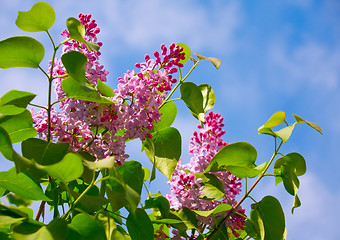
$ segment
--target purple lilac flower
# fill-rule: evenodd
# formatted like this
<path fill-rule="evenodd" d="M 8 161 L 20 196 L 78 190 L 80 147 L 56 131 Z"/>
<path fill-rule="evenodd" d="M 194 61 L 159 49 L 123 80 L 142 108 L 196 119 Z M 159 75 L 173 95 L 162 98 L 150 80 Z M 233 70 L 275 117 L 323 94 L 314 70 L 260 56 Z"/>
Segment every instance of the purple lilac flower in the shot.
<path fill-rule="evenodd" d="M 177 72 L 176 67 L 184 66 L 179 61 L 185 58 L 182 48 L 172 43 L 168 50 L 165 45 L 161 45 L 161 53 L 154 51 L 154 60 L 147 54 L 144 62 L 136 64 L 138 71 L 127 71 L 122 78 L 119 78 L 117 87 L 114 91 L 115 95 L 112 99 L 116 104 L 109 106 L 101 104 L 73 99 L 65 99 L 66 95 L 61 86 L 66 71 L 60 59 L 55 59 L 52 72 L 54 88 L 57 98 L 61 101 L 59 106 L 60 110 L 51 112 L 52 120 L 51 136 L 53 141 L 69 143 L 72 151 L 87 151 L 99 159 L 114 155 L 118 164 L 122 165 L 128 156 L 125 152 L 125 142 L 129 139 L 139 139 L 144 140 L 146 136 L 153 137 L 148 131 L 154 127 L 153 123 L 160 121 L 160 115 L 158 108 L 165 98 L 167 91 L 171 90 L 172 84 L 178 81 L 171 75 Z M 100 51 L 90 51 L 85 45 L 71 39 L 64 44 L 63 53 L 70 51 L 78 51 L 86 55 L 89 60 L 85 68 L 86 77 L 92 84 L 97 85 L 97 78 L 106 83 L 108 73 L 99 62 Z M 85 39 L 100 46 L 103 44 L 97 41 L 97 34 L 101 31 L 90 15 L 79 14 L 79 19 L 86 29 Z M 47 133 L 47 112 L 43 110 L 37 113 L 32 113 L 35 126 L 41 138 L 46 139 Z M 61 33 L 64 37 L 69 38 L 69 32 L 65 30 Z"/>
<path fill-rule="evenodd" d="M 210 210 L 223 203 L 235 206 L 237 202 L 236 203 L 235 197 L 241 190 L 241 184 L 240 179 L 228 172 L 218 172 L 214 173 L 221 182 L 223 183 L 225 191 L 225 195 L 220 201 L 209 201 L 198 197 L 203 195 L 204 186 L 202 184 L 202 179 L 196 177 L 193 173 L 202 173 L 207 167 L 211 160 L 220 149 L 227 145 L 227 143 L 223 141 L 222 136 L 226 133 L 222 129 L 224 125 L 221 115 L 210 111 L 206 117 L 203 127 L 198 124 L 199 132 L 194 132 L 189 145 L 189 153 L 193 154 L 188 164 L 182 165 L 180 161 L 179 161 L 171 179 L 168 183 L 170 184 L 170 194 L 166 196 L 170 203 L 171 207 L 176 210 L 186 207 L 195 210 Z M 230 218 L 226 222 L 226 226 L 230 228 L 236 236 L 237 234 L 234 230 L 243 229 L 244 220 L 246 219 L 233 213 Z M 214 225 L 214 219 L 211 217 L 207 217 L 197 216 L 200 225 L 206 224 L 211 229 Z M 235 210 L 244 216 L 245 210 L 239 207 Z M 225 215 L 229 212 L 224 212 L 219 215 Z M 174 231 L 175 237 L 178 232 Z"/>

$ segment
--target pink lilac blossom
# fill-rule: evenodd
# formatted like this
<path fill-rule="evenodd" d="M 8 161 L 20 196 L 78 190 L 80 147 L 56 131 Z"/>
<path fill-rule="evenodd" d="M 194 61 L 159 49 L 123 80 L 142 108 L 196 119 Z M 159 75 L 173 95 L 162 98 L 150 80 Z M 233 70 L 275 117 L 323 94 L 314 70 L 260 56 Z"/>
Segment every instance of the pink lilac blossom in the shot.
<path fill-rule="evenodd" d="M 168 183 L 170 184 L 170 194 L 166 196 L 170 203 L 171 207 L 176 210 L 186 207 L 195 210 L 210 210 L 223 203 L 235 206 L 237 202 L 236 203 L 235 197 L 241 190 L 241 184 L 240 179 L 226 171 L 227 172 L 218 172 L 214 173 L 217 177 L 224 185 L 225 195 L 220 201 L 213 201 L 205 200 L 198 197 L 204 194 L 204 186 L 202 183 L 202 179 L 196 177 L 193 173 L 202 173 L 207 167 L 211 160 L 220 149 L 227 145 L 227 143 L 223 141 L 222 136 L 226 133 L 222 129 L 224 125 L 221 115 L 210 111 L 205 118 L 204 126 L 198 125 L 199 132 L 194 132 L 189 145 L 189 153 L 193 154 L 188 164 L 182 165 L 180 161 L 179 161 L 171 179 Z M 226 226 L 230 228 L 237 237 L 236 229 L 244 229 L 243 225 L 246 219 L 236 214 L 232 214 L 230 218 L 226 222 Z M 211 229 L 214 225 L 214 220 L 210 215 L 209 217 L 197 216 L 200 225 L 206 224 Z M 244 216 L 245 210 L 239 207 L 235 210 Z M 224 212 L 219 215 L 225 215 L 229 212 Z M 176 231 L 173 233 L 180 239 Z"/>
<path fill-rule="evenodd" d="M 62 81 L 66 75 L 66 71 L 60 59 L 55 59 L 52 71 L 54 90 L 60 103 L 60 111 L 51 111 L 52 127 L 51 135 L 54 142 L 65 142 L 69 143 L 72 151 L 87 151 L 99 159 L 114 155 L 118 164 L 122 165 L 128 156 L 125 152 L 125 142 L 129 139 L 139 139 L 144 140 L 146 136 L 153 137 L 148 131 L 154 127 L 153 123 L 160 121 L 160 115 L 158 108 L 165 98 L 167 91 L 171 90 L 172 84 L 177 81 L 172 75 L 177 72 L 177 68 L 184 65 L 179 61 L 185 58 L 182 48 L 172 43 L 168 49 L 165 45 L 161 45 L 161 53 L 154 51 L 154 59 L 147 55 L 144 62 L 136 64 L 138 71 L 127 71 L 122 78 L 118 78 L 118 88 L 114 90 L 115 96 L 111 99 L 116 103 L 109 106 L 91 102 L 82 101 L 74 99 L 65 99 L 66 95 L 61 86 Z M 106 83 L 108 73 L 99 62 L 100 51 L 90 51 L 85 45 L 74 40 L 70 39 L 64 43 L 63 52 L 78 51 L 87 56 L 88 60 L 85 69 L 86 78 L 93 84 L 97 85 L 97 78 Z M 100 46 L 103 44 L 97 41 L 97 34 L 101 31 L 90 15 L 79 14 L 79 19 L 86 29 L 85 39 Z M 47 112 L 43 110 L 37 113 L 32 113 L 35 126 L 41 138 L 46 139 L 47 133 Z M 64 37 L 69 38 L 69 32 L 65 30 L 61 33 Z"/>

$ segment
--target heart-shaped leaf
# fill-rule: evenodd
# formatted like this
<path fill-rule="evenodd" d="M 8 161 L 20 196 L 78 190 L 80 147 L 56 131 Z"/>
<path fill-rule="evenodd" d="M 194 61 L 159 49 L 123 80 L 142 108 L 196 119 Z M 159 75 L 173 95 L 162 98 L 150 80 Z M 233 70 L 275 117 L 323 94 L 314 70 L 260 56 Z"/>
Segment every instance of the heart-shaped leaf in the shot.
<path fill-rule="evenodd" d="M 28 11 L 19 11 L 17 18 L 15 22 L 15 23 L 21 30 L 29 32 L 35 32 L 46 31 L 52 27 L 55 21 L 56 15 L 55 17 L 55 12 L 52 6 L 47 3 L 43 2 L 39 2 L 35 4 L 34 4 L 32 8 Z"/>
<path fill-rule="evenodd" d="M 43 45 L 38 41 L 30 37 L 22 36 L 17 37 L 13 37 L 0 41 L 0 68 L 6 69 L 16 67 L 23 67 L 38 68 L 40 63 L 44 56 L 45 51 Z"/>

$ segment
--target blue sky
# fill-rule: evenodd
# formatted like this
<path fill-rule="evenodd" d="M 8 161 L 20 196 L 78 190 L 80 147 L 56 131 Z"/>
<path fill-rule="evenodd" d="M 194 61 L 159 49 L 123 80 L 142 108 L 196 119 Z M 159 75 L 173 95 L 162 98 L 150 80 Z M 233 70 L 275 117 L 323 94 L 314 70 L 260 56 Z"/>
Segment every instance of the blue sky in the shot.
<path fill-rule="evenodd" d="M 60 1 L 48 1 L 55 9 L 57 17 L 52 33 L 59 42 L 59 34 L 65 27 L 66 19 L 79 13 L 91 13 L 101 29 L 99 40 L 103 42 L 101 61 L 109 72 L 109 84 L 115 86 L 117 77 L 122 76 L 127 69 L 133 69 L 136 62 L 142 61 L 145 53 L 151 53 L 159 48 L 161 43 L 183 42 L 190 46 L 193 52 L 220 58 L 223 62 L 219 70 L 215 70 L 209 62 L 202 62 L 188 80 L 198 83 L 208 83 L 214 88 L 217 100 L 213 111 L 221 113 L 225 119 L 225 140 L 229 142 L 246 141 L 255 146 L 258 152 L 258 164 L 267 161 L 272 153 L 273 145 L 271 137 L 257 135 L 257 129 L 275 112 L 281 110 L 285 111 L 290 122 L 294 121 L 292 114 L 297 114 L 306 119 L 318 123 L 322 128 L 325 135 L 321 135 L 304 125 L 297 126 L 292 137 L 283 148 L 283 153 L 299 152 L 306 158 L 308 171 L 302 178 L 299 193 L 302 205 L 292 216 L 289 211 L 293 200 L 284 190 L 281 184 L 275 187 L 273 179 L 265 180 L 254 195 L 259 201 L 265 194 L 272 194 L 279 198 L 286 211 L 288 239 L 336 239 L 337 218 L 340 213 L 338 199 L 340 199 L 339 178 L 337 171 L 340 167 L 338 152 L 340 139 L 340 2 L 336 0 L 236 1 L 214 0 L 210 1 L 196 0 L 178 1 L 147 0 L 143 1 L 116 0 L 78 1 L 58 0 Z M 2 80 L 0 91 L 1 96 L 10 89 L 30 91 L 38 94 L 36 101 L 40 104 L 45 104 L 47 84 L 42 73 L 33 69 L 9 69 L 0 71 Z M 26 0 L 2 0 L 0 11 L 0 40 L 16 35 L 27 35 L 35 37 L 49 46 L 47 37 L 39 33 L 27 34 L 17 29 L 14 23 L 18 9 L 27 12 L 36 1 Z M 183 162 L 191 157 L 186 153 L 189 140 L 196 123 L 185 108 L 183 103 L 178 102 L 179 112 L 175 125 L 182 133 L 183 143 Z M 148 163 L 145 157 L 139 153 L 140 144 L 136 142 L 129 145 L 132 158 Z M 168 191 L 165 183 L 158 186 L 164 194 Z M 2 159 L 1 169 L 6 170 L 9 165 Z M 51 53 L 47 50 L 44 68 Z"/>

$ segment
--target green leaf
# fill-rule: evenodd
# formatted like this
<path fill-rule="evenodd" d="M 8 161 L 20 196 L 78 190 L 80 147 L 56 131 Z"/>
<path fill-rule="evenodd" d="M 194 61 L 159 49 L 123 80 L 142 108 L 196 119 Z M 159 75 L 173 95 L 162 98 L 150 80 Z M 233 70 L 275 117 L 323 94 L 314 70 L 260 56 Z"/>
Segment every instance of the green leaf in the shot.
<path fill-rule="evenodd" d="M 281 206 L 280 202 L 275 198 L 271 196 L 265 196 L 261 201 L 257 203 L 252 211 L 254 213 L 250 214 L 257 217 L 256 221 L 252 216 L 252 221 L 256 223 L 262 220 L 264 227 L 265 232 L 263 240 L 282 240 L 284 236 L 285 232 L 285 220 L 284 213 Z M 261 226 L 258 225 L 258 228 L 261 229 Z"/>
<path fill-rule="evenodd" d="M 215 95 L 213 90 L 211 86 L 207 84 L 202 84 L 198 86 L 202 94 L 203 98 L 203 107 L 204 113 L 205 113 L 211 109 L 212 109 L 215 103 Z"/>
<path fill-rule="evenodd" d="M 99 45 L 95 44 L 84 39 L 85 33 L 86 33 L 85 28 L 81 23 L 80 21 L 75 18 L 71 17 L 69 18 L 68 18 L 66 23 L 67 27 L 68 30 L 70 34 L 70 38 L 71 38 L 82 43 L 86 44 L 87 48 L 91 51 L 98 51 L 100 47 Z"/>
<path fill-rule="evenodd" d="M 51 176 L 65 183 L 69 182 L 78 178 L 83 174 L 84 168 L 82 163 L 82 159 L 78 154 L 74 153 L 69 153 L 65 155 L 61 161 L 50 165 L 41 165 L 37 163 L 36 166 L 38 168 L 45 171 Z"/>
<path fill-rule="evenodd" d="M 287 155 L 280 158 L 275 162 L 274 167 L 274 172 L 276 180 L 276 184 L 280 183 L 282 181 L 287 192 L 294 196 L 296 195 L 299 187 L 299 181 L 297 177 L 297 174 L 302 175 L 304 174 L 306 170 L 306 166 L 305 161 L 303 157 L 297 153 L 291 153 Z"/>
<path fill-rule="evenodd" d="M 286 162 L 294 171 L 297 176 L 301 176 L 305 174 L 306 170 L 306 162 L 302 155 L 298 154 L 300 153 L 292 152 L 294 153 L 290 153 L 284 156 L 284 158 Z"/>
<path fill-rule="evenodd" d="M 92 213 L 99 210 L 102 206 L 107 204 L 109 203 L 108 199 L 105 198 L 99 195 L 99 191 L 92 191 L 96 193 L 91 193 L 92 189 L 98 189 L 98 187 L 96 186 L 92 186 L 88 192 L 84 195 L 82 197 L 79 201 L 77 205 L 76 205 L 78 208 L 86 210 L 88 213 Z M 76 192 L 71 190 L 71 192 L 70 192 L 74 198 L 78 198 L 79 197 L 81 193 Z M 96 194 L 94 195 L 89 195 L 91 194 Z"/>
<path fill-rule="evenodd" d="M 61 58 L 63 64 L 66 69 L 68 75 L 79 82 L 83 84 L 87 83 L 89 84 L 88 80 L 86 79 L 85 72 L 85 67 L 88 62 L 88 58 L 82 53 L 77 51 L 71 51 L 62 55 Z"/>
<path fill-rule="evenodd" d="M 205 57 L 197 53 L 193 53 L 201 60 L 206 60 L 211 62 L 216 68 L 217 69 L 219 68 L 222 62 L 221 60 L 213 57 Z"/>
<path fill-rule="evenodd" d="M 228 171 L 236 176 L 240 178 L 244 178 L 248 177 L 250 178 L 255 177 L 261 173 L 266 166 L 266 162 L 258 166 L 254 164 L 257 157 L 257 153 L 255 148 L 251 144 L 244 142 L 238 142 L 234 143 L 228 145 L 224 147 L 213 157 L 205 171 L 203 173 L 211 172 L 224 171 Z"/>
<path fill-rule="evenodd" d="M 32 202 L 32 201 L 22 197 L 22 196 L 11 194 L 6 194 L 7 198 L 10 203 L 19 207 L 19 206 L 23 206 L 25 207 L 29 206 Z"/>
<path fill-rule="evenodd" d="M 141 193 L 144 180 L 144 172 L 141 163 L 140 163 L 136 161 L 125 161 L 124 165 L 117 167 L 117 171 L 123 181 L 128 185 L 140 195 Z"/>
<path fill-rule="evenodd" d="M 177 113 L 177 109 L 176 105 L 172 102 L 166 102 L 159 110 L 160 113 L 162 114 L 159 122 L 154 124 L 154 130 L 157 131 L 170 127 L 174 121 L 176 117 Z"/>
<path fill-rule="evenodd" d="M 194 117 L 203 122 L 205 121 L 204 116 L 203 102 L 203 98 L 202 93 L 199 87 L 195 84 L 191 82 L 185 82 L 180 85 L 181 98 L 189 109 Z"/>
<path fill-rule="evenodd" d="M 0 226 L 9 225 L 10 225 L 14 223 L 21 223 L 24 219 L 25 221 L 25 218 L 20 216 L 14 216 L 16 217 L 5 215 L 4 213 L 6 212 L 0 212 Z"/>
<path fill-rule="evenodd" d="M 166 225 L 171 224 L 179 224 L 183 222 L 181 220 L 171 219 L 163 218 L 165 219 L 162 219 L 152 220 L 152 223 L 161 224 L 168 224 Z"/>
<path fill-rule="evenodd" d="M 205 194 L 199 197 L 202 197 L 203 199 L 212 200 L 218 200 L 222 198 L 225 194 L 224 189 L 224 187 L 220 180 L 213 174 L 209 174 L 208 173 L 204 174 L 200 174 L 200 176 L 197 176 L 195 177 L 202 178 L 202 185 L 204 185 L 204 189 L 202 190 L 204 193 Z"/>
<path fill-rule="evenodd" d="M 284 143 L 287 142 L 291 135 L 294 129 L 295 125 L 295 124 L 288 126 L 280 130 L 275 132 L 276 136 L 277 136 L 282 139 L 282 140 Z"/>
<path fill-rule="evenodd" d="M 278 137 L 277 136 L 271 128 L 264 128 L 263 126 L 259 128 L 258 131 L 259 134 L 263 134 L 270 135 L 274 137 Z"/>
<path fill-rule="evenodd" d="M 38 68 L 40 63 L 44 56 L 45 51 L 43 45 L 38 41 L 30 37 L 22 36 L 17 37 L 13 37 L 0 41 L 0 68 L 6 69 L 16 67 L 23 67 Z"/>
<path fill-rule="evenodd" d="M 300 184 L 298 179 L 296 175 L 292 169 L 287 165 L 281 165 L 281 177 L 285 188 L 287 192 L 294 196 L 295 196 L 298 190 Z"/>
<path fill-rule="evenodd" d="M 0 127 L 7 131 L 12 143 L 22 142 L 23 141 L 29 138 L 35 137 L 37 134 L 36 130 L 32 127 L 33 122 L 31 114 L 28 110 L 26 110 L 22 113 L 17 115 L 7 116 L 0 116 Z"/>
<path fill-rule="evenodd" d="M 52 27 L 55 21 L 55 12 L 52 6 L 47 3 L 43 2 L 39 2 L 35 4 L 34 4 L 32 8 L 28 11 L 19 11 L 15 23 L 21 30 L 29 32 L 35 32 L 46 31 Z"/>
<path fill-rule="evenodd" d="M 294 212 L 295 208 L 297 208 L 301 206 L 301 202 L 297 194 L 296 196 L 295 194 L 293 206 L 291 212 L 292 210 L 292 215 Z"/>
<path fill-rule="evenodd" d="M 192 210 L 188 208 L 184 207 L 183 208 L 183 209 L 176 211 L 170 210 L 170 214 L 169 214 L 168 218 L 180 220 L 183 222 L 179 224 L 171 224 L 174 228 L 185 231 L 189 229 L 197 229 L 198 227 L 198 221 L 196 218 L 196 213 Z"/>
<path fill-rule="evenodd" d="M 17 169 L 13 168 L 8 171 L 6 171 L 0 172 L 0 187 L 2 187 L 8 190 L 9 191 L 14 193 L 27 199 L 36 200 L 43 200 L 48 201 L 50 200 L 44 193 L 40 186 L 24 173 L 16 173 L 16 170 Z"/>
<path fill-rule="evenodd" d="M 185 63 L 189 60 L 191 55 L 191 51 L 189 46 L 183 43 L 177 43 L 176 45 L 183 48 L 183 51 L 181 51 L 185 53 L 185 59 L 179 61 L 179 63 L 185 64 L 183 63 Z"/>
<path fill-rule="evenodd" d="M 85 160 L 83 160 L 83 161 L 87 167 L 91 170 L 102 169 L 104 168 L 109 169 L 113 167 L 114 165 L 115 160 L 114 156 L 113 156 L 98 160 L 94 162 Z"/>
<path fill-rule="evenodd" d="M 70 225 L 74 228 L 86 239 L 106 240 L 105 230 L 102 224 L 97 220 L 89 215 L 85 213 L 80 213 L 75 216 L 72 220 L 71 224 Z"/>
<path fill-rule="evenodd" d="M 322 134 L 322 129 L 316 124 L 312 122 L 307 121 L 303 119 L 297 115 L 293 114 L 293 115 L 295 118 L 298 124 L 299 123 L 307 123 L 308 125 L 316 130 Z"/>
<path fill-rule="evenodd" d="M 144 182 L 148 180 L 149 179 L 151 175 L 150 171 L 147 167 L 143 167 L 144 175 L 144 181 L 143 179 Z"/>
<path fill-rule="evenodd" d="M 181 153 L 181 137 L 179 132 L 176 128 L 170 127 L 171 128 L 166 128 L 159 131 L 153 133 L 152 141 L 154 144 L 154 150 L 147 141 L 144 145 L 145 147 L 145 151 L 151 162 L 154 162 L 153 155 L 155 159 L 155 165 L 164 175 L 170 179 L 180 157 Z"/>
<path fill-rule="evenodd" d="M 131 214 L 129 214 L 126 222 L 127 228 L 132 240 L 153 240 L 154 238 L 154 229 L 150 219 L 146 212 L 142 209 L 137 208 L 135 214 L 129 213 Z"/>
<path fill-rule="evenodd" d="M 270 119 L 264 124 L 264 128 L 271 128 L 279 125 L 280 124 L 285 122 L 285 118 L 286 114 L 284 111 L 279 111 L 275 113 L 270 117 Z"/>
<path fill-rule="evenodd" d="M 57 144 L 45 141 L 41 139 L 34 138 L 30 138 L 24 141 L 23 141 L 21 146 L 22 152 L 24 157 L 31 159 L 35 161 L 41 165 L 49 165 L 54 164 L 60 162 L 67 153 L 69 147 L 69 143 L 57 143 Z"/>
<path fill-rule="evenodd" d="M 115 96 L 114 91 L 112 88 L 105 84 L 98 78 L 97 81 L 97 87 L 99 92 L 104 96 L 109 97 L 113 97 Z"/>
<path fill-rule="evenodd" d="M 36 95 L 28 92 L 13 90 L 12 90 L 3 95 L 0 99 L 0 114 L 7 115 L 15 115 L 24 112 L 29 102 L 31 102 Z"/>
<path fill-rule="evenodd" d="M 223 212 L 228 211 L 233 208 L 232 207 L 232 206 L 228 204 L 221 204 L 217 206 L 214 209 L 202 211 L 194 210 L 193 211 L 199 215 L 204 217 L 208 217 L 208 216 L 217 214 Z"/>
<path fill-rule="evenodd" d="M 168 200 L 164 197 L 160 195 L 160 196 L 153 197 L 149 197 L 145 202 L 144 208 L 148 209 L 151 208 L 155 208 L 159 210 L 161 212 L 162 218 L 164 218 L 168 217 L 170 210 L 170 205 Z"/>
<path fill-rule="evenodd" d="M 248 220 L 245 227 L 248 234 L 255 239 L 262 240 L 266 239 L 265 238 L 265 229 L 263 221 L 260 214 L 259 215 L 259 211 L 255 210 L 251 210 L 250 215 L 251 221 Z"/>
<path fill-rule="evenodd" d="M 110 177 L 108 181 L 109 184 L 106 190 L 107 195 L 111 204 L 112 210 L 114 212 L 125 206 L 129 209 L 130 212 L 134 212 L 140 200 L 140 195 L 132 187 L 125 183 L 124 179 L 131 178 L 127 181 L 133 182 L 135 176 L 131 176 L 129 171 L 122 171 L 124 175 L 123 177 L 119 174 L 117 169 L 113 168 L 110 171 Z M 142 181 L 144 178 L 144 171 L 143 176 Z M 134 183 L 131 184 L 135 187 Z"/>
<path fill-rule="evenodd" d="M 62 81 L 62 87 L 67 96 L 67 97 L 80 100 L 92 102 L 105 103 L 114 103 L 113 101 L 106 97 L 100 95 L 97 91 L 92 84 L 87 83 L 83 83 L 83 84 L 71 77 L 68 77 Z"/>
<path fill-rule="evenodd" d="M 13 235 L 15 239 L 26 240 L 40 239 L 49 240 L 63 240 L 66 238 L 68 229 L 67 223 L 64 219 L 56 218 L 49 223 L 49 224 L 45 226 L 41 226 L 39 222 L 35 221 L 27 222 L 25 222 L 19 225 L 16 225 L 13 229 Z"/>
<path fill-rule="evenodd" d="M 6 159 L 10 160 L 14 159 L 13 158 L 14 151 L 12 145 L 11 140 L 7 132 L 1 127 L 0 128 L 0 151 Z"/>

